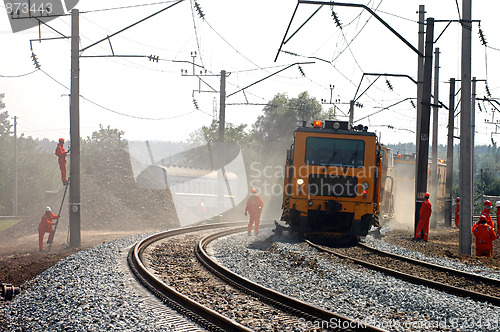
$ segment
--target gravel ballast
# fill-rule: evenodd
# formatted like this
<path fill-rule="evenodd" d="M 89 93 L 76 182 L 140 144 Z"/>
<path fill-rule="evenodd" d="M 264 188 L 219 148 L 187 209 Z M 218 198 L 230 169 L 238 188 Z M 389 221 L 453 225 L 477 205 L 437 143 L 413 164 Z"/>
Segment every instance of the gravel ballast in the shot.
<path fill-rule="evenodd" d="M 145 236 L 134 236 L 99 245 L 90 249 L 81 251 L 61 261 L 33 279 L 23 285 L 23 291 L 11 301 L 0 305 L 0 330 L 15 331 L 164 331 L 176 330 L 174 325 L 158 320 L 158 310 L 163 310 L 164 306 L 153 298 L 144 294 L 144 290 L 136 285 L 131 274 L 127 269 L 125 259 L 129 248 Z M 174 311 L 172 315 L 178 316 Z"/>
<path fill-rule="evenodd" d="M 258 236 L 247 236 L 246 233 L 233 235 L 213 243 L 209 249 L 219 261 L 232 270 L 249 279 L 288 295 L 369 324 L 396 331 L 428 331 L 433 330 L 494 331 L 499 329 L 500 309 L 493 305 L 451 295 L 428 288 L 404 282 L 377 272 L 333 262 L 326 254 L 320 254 L 305 244 L 283 238 L 273 243 L 271 229 L 263 229 Z M 131 245 L 145 236 L 141 235 L 101 244 L 93 248 L 81 251 L 61 261 L 24 285 L 22 293 L 9 302 L 0 303 L 0 330 L 18 331 L 175 331 L 175 327 L 159 320 L 159 315 L 151 299 L 135 283 L 125 264 L 125 257 Z M 367 239 L 368 245 L 379 246 L 385 250 L 407 255 L 417 255 L 420 260 L 422 255 L 377 240 Z M 438 263 L 460 269 L 471 269 L 478 273 L 478 266 L 469 266 L 441 257 Z M 303 331 L 312 328 L 314 323 L 303 321 Z M 485 267 L 480 273 L 491 274 Z M 163 304 L 155 303 L 164 310 Z M 324 327 L 336 327 L 328 324 Z"/>
<path fill-rule="evenodd" d="M 316 250 L 303 243 L 294 242 L 284 237 L 273 243 L 271 230 L 265 228 L 257 237 L 244 234 L 233 235 L 212 243 L 211 248 L 216 259 L 231 270 L 251 280 L 290 296 L 297 298 L 342 315 L 357 319 L 368 324 L 395 331 L 463 330 L 472 331 L 490 331 L 499 329 L 500 308 L 488 303 L 482 303 L 459 297 L 422 286 L 415 285 L 380 273 L 333 262 L 324 254 L 318 254 Z M 381 246 L 386 246 L 380 241 L 371 239 L 369 244 L 376 242 Z M 457 262 L 449 261 L 450 265 L 457 268 Z M 447 259 L 441 259 L 440 264 L 446 263 Z M 396 246 L 392 246 L 392 251 L 397 251 Z"/>

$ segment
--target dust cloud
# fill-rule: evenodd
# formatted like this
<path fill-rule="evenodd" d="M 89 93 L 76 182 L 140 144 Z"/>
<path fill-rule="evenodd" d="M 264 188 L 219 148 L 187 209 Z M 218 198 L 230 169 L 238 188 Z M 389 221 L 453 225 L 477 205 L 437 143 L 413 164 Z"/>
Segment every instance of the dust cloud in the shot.
<path fill-rule="evenodd" d="M 220 216 L 238 206 L 247 197 L 248 189 L 245 165 L 240 148 L 236 144 L 226 143 L 212 143 L 188 149 L 182 149 L 173 154 L 166 150 L 158 150 L 153 153 L 149 144 L 136 144 L 128 149 L 131 153 L 131 163 L 136 183 L 140 188 L 154 190 L 167 191 L 172 199 L 174 207 L 180 226 L 188 226 L 209 219 L 221 220 Z M 221 158 L 222 154 L 226 158 Z"/>

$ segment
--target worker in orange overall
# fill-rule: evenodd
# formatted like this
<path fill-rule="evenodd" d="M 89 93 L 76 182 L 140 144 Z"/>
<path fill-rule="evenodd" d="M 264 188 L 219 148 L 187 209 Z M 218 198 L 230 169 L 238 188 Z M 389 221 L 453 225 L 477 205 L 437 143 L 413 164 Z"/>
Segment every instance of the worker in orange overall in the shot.
<path fill-rule="evenodd" d="M 255 188 L 252 188 L 250 197 L 248 198 L 245 210 L 245 216 L 250 213 L 250 217 L 247 232 L 250 236 L 252 229 L 252 227 L 255 223 L 254 235 L 258 235 L 259 228 L 260 222 L 260 216 L 264 205 L 263 201 L 261 197 L 257 195 Z"/>
<path fill-rule="evenodd" d="M 486 218 L 486 222 L 490 227 L 494 229 L 494 224 L 491 216 L 490 213 L 492 206 L 492 205 L 491 201 L 487 200 L 486 199 L 483 205 L 483 210 L 481 213 L 482 216 L 483 214 Z"/>
<path fill-rule="evenodd" d="M 416 240 L 422 240 L 422 239 L 426 242 L 428 242 L 429 227 L 429 223 L 432 212 L 432 206 L 429 200 L 430 194 L 425 192 L 424 198 L 425 198 L 422 204 L 421 208 L 419 212 L 419 221 L 416 230 Z"/>
<path fill-rule="evenodd" d="M 51 221 L 59 218 L 59 215 L 56 215 L 51 212 L 51 208 L 50 207 L 46 207 L 46 211 L 42 217 L 38 228 L 39 236 L 39 251 L 43 251 L 44 249 L 43 240 L 45 233 L 49 233 L 49 237 L 47 241 L 48 244 L 52 242 L 54 234 L 54 230 L 52 227 L 55 223 Z"/>
<path fill-rule="evenodd" d="M 488 223 L 486 216 L 484 214 L 480 216 L 478 223 L 475 224 L 472 229 L 473 234 L 476 236 L 476 256 L 484 256 L 492 258 L 492 241 L 497 238 L 494 227 L 491 227 Z"/>
<path fill-rule="evenodd" d="M 68 181 L 67 182 L 66 171 L 66 157 L 69 151 L 65 151 L 64 146 L 64 140 L 65 139 L 61 138 L 59 139 L 59 143 L 57 146 L 55 151 L 55 155 L 58 157 L 58 161 L 61 172 L 61 176 L 63 184 L 63 185 L 67 185 Z"/>
<path fill-rule="evenodd" d="M 495 204 L 496 210 L 497 226 L 497 233 L 500 237 L 500 201 L 497 201 Z"/>
<path fill-rule="evenodd" d="M 458 196 L 456 199 L 455 220 L 455 222 L 457 229 L 459 226 L 459 217 L 460 203 L 460 199 Z"/>

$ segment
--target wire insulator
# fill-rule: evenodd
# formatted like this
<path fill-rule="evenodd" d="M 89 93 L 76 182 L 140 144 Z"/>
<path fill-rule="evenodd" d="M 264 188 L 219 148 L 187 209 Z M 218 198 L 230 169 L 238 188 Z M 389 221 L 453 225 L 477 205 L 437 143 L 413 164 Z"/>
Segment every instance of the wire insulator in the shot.
<path fill-rule="evenodd" d="M 306 76 L 301 66 L 298 66 L 299 71 L 304 78 Z"/>
<path fill-rule="evenodd" d="M 387 79 L 386 78 L 386 83 L 388 87 L 391 91 L 393 91 L 393 87 L 389 80 Z"/>
<path fill-rule="evenodd" d="M 36 69 L 40 69 L 41 65 L 38 62 L 38 60 L 35 54 L 34 55 L 33 51 L 31 56 L 34 64 L 36 68 Z"/>
<path fill-rule="evenodd" d="M 341 29 L 342 29 L 342 25 L 336 13 L 333 9 L 333 5 L 331 8 L 332 15 L 331 13 L 331 17 L 332 16 L 334 21 L 335 21 L 336 26 Z"/>
<path fill-rule="evenodd" d="M 489 98 L 491 98 L 491 93 L 487 84 L 486 83 L 486 87 L 484 88 L 486 88 L 486 92 Z"/>
<path fill-rule="evenodd" d="M 148 58 L 149 60 L 154 62 L 158 62 L 159 58 L 159 56 L 150 55 L 149 57 L 148 55 Z"/>
<path fill-rule="evenodd" d="M 481 43 L 483 46 L 487 46 L 487 42 L 485 38 L 484 34 L 481 28 L 479 28 L 479 35 L 481 42 Z"/>

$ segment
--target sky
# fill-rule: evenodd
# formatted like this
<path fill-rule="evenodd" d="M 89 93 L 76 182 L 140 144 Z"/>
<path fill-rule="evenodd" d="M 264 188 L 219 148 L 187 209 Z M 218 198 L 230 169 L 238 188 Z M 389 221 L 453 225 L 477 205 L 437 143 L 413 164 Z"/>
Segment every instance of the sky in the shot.
<path fill-rule="evenodd" d="M 354 124 L 363 124 L 379 134 L 382 143 L 414 142 L 416 110 L 408 98 L 416 98 L 416 85 L 408 78 L 388 77 L 392 91 L 384 77 L 363 76 L 364 72 L 408 75 L 416 80 L 418 55 L 365 10 L 353 7 L 332 7 L 342 28 L 335 23 L 330 6 L 324 6 L 278 51 L 297 4 L 296 0 L 218 0 L 186 0 L 80 53 L 80 134 L 84 139 L 101 125 L 123 130 L 127 140 L 182 141 L 201 126 L 210 124 L 219 106 L 220 72 L 226 70 L 226 123 L 253 125 L 266 103 L 279 93 L 285 93 L 292 98 L 305 91 L 319 100 L 325 99 L 324 110 L 334 106 L 340 119 L 346 120 L 350 100 L 364 92 L 358 101 L 363 107 L 355 107 Z M 0 93 L 5 93 L 4 102 L 9 115 L 18 117 L 18 133 L 37 138 L 56 139 L 69 136 L 70 39 L 35 41 L 39 36 L 38 27 L 12 34 L 7 14 L 0 14 Z M 425 5 L 426 16 L 436 19 L 434 45 L 440 49 L 439 98 L 447 106 L 449 97 L 449 78 L 461 78 L 461 29 L 459 23 L 446 21 L 459 19 L 462 12 L 462 0 L 419 1 L 409 0 L 359 0 L 353 3 L 363 4 L 371 8 L 413 46 L 417 47 L 419 5 Z M 80 0 L 76 7 L 80 12 L 80 50 L 171 5 L 174 1 L 110 0 Z M 473 0 L 472 14 L 473 22 L 472 41 L 472 76 L 477 78 L 477 97 L 486 97 L 486 83 L 493 98 L 500 98 L 500 49 L 499 21 L 493 13 L 500 12 L 500 2 L 496 0 Z M 481 102 L 481 109 L 476 105 L 476 144 L 489 144 L 500 139 L 500 131 L 496 135 L 496 125 L 484 123 L 498 120 L 500 115 L 488 104 Z M 64 16 L 48 23 L 40 29 L 42 39 L 71 35 L 71 16 Z M 297 30 L 320 6 L 302 3 L 297 8 L 288 36 Z M 448 111 L 442 108 L 439 112 L 438 144 L 446 144 Z M 88 57 L 108 55 L 133 55 L 142 57 Z M 41 70 L 36 70 L 31 53 L 36 55 Z M 455 135 L 459 136 L 459 115 L 456 115 Z M 479 27 L 487 42 L 487 47 L 481 44 Z M 195 8 L 195 3 L 202 9 L 203 19 Z M 147 59 L 150 55 L 159 57 L 157 62 Z"/>

